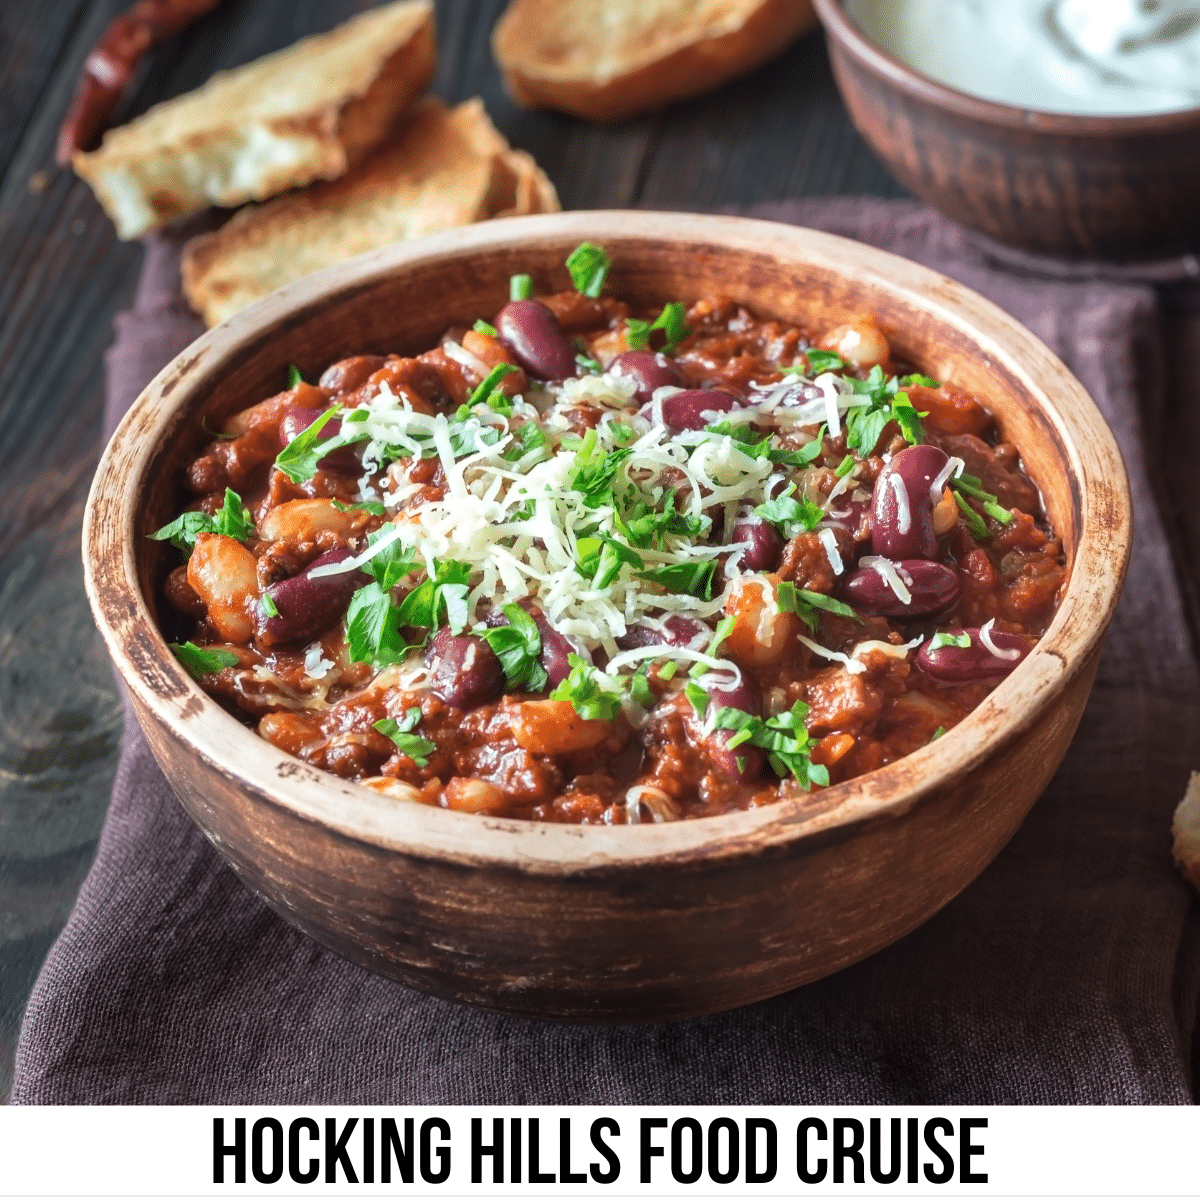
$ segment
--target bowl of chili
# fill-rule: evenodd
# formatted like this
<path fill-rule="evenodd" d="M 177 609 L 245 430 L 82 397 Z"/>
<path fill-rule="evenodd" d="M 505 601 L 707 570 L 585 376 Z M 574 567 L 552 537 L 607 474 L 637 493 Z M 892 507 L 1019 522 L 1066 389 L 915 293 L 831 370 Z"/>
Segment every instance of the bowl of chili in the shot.
<path fill-rule="evenodd" d="M 1088 395 L 1046 348 L 1001 311 L 951 280 L 881 252 L 816 232 L 732 218 L 633 213 L 575 213 L 490 223 L 377 252 L 290 286 L 206 334 L 150 384 L 119 428 L 99 467 L 84 525 L 87 584 L 94 612 L 152 750 L 186 809 L 248 885 L 291 922 L 347 958 L 423 990 L 513 1013 L 592 1021 L 676 1019 L 750 1003 L 831 973 L 899 938 L 950 900 L 997 854 L 1050 779 L 1081 715 L 1129 554 L 1129 497 L 1118 449 Z M 383 586 L 382 504 L 337 483 L 338 454 L 360 454 L 342 475 L 357 490 L 364 446 L 413 444 L 387 468 L 419 539 L 463 537 L 462 515 L 433 526 L 447 481 L 435 479 L 437 430 L 455 416 L 458 430 L 538 426 L 579 461 L 652 463 L 658 422 L 682 464 L 717 455 L 730 497 L 724 537 L 712 493 L 667 531 L 698 563 L 687 589 L 661 571 L 663 536 L 575 526 L 571 551 L 599 585 L 603 548 L 613 542 L 629 620 L 624 643 L 606 643 L 602 586 L 585 602 L 551 570 L 533 603 L 513 604 L 504 572 L 441 578 L 437 561 L 414 567 L 402 594 L 410 659 L 390 662 L 378 639 L 349 666 L 306 625 L 299 585 L 356 593 Z M 606 291 L 621 306 L 584 333 L 574 380 L 565 390 L 537 330 L 512 325 L 511 279 L 528 275 L 560 330 L 572 328 L 566 258 L 582 243 L 605 247 Z M 855 759 L 837 731 L 808 733 L 821 671 L 889 674 L 891 658 L 933 684 L 900 688 L 909 716 L 860 740 L 891 748 Z M 936 517 L 945 546 L 969 512 L 1013 547 L 1002 558 L 1026 591 L 1057 601 L 1026 625 L 994 619 L 955 553 L 953 598 L 939 557 L 912 541 Z M 860 504 L 831 540 L 858 564 L 839 584 L 817 582 L 800 549 L 782 554 L 809 533 L 798 496 L 768 481 L 795 469 Z M 304 697 L 239 720 L 237 697 L 281 686 L 273 640 L 320 676 L 347 667 L 342 724 L 313 731 Z M 436 351 L 479 372 L 492 343 L 510 349 L 510 387 L 493 398 L 442 396 L 426 413 L 403 396 L 441 394 L 402 375 Z M 773 635 L 729 651 L 739 679 L 714 676 L 722 586 L 731 618 L 764 587 L 788 648 L 808 641 L 790 675 L 771 660 Z M 178 632 L 192 580 L 199 595 L 234 545 L 258 547 L 245 568 L 258 607 L 232 606 L 222 633 L 220 598 L 207 594 L 203 623 Z M 1017 502 L 971 470 L 970 395 L 984 399 L 991 458 L 1008 456 L 1036 511 L 1016 520 Z M 552 781 L 527 804 L 510 804 L 488 757 L 510 735 Z M 229 485 L 239 437 L 249 459 L 312 459 L 308 476 L 240 497 Z M 928 714 L 950 701 L 955 660 L 1016 660 L 931 735 Z M 830 412 L 824 430 L 750 444 L 765 409 L 808 405 Z M 349 529 L 297 545 L 271 526 L 320 502 Z M 650 711 L 649 734 L 575 744 L 613 706 Z M 178 647 L 227 654 L 232 691 L 199 687 Z M 900 589 L 926 605 L 911 645 L 890 624 L 897 581 L 871 558 L 901 565 Z M 561 428 L 545 402 L 523 423 L 516 371 L 527 374 L 525 394 L 574 395 Z M 766 377 L 727 349 L 730 334 L 773 348 Z M 491 682 L 461 670 L 467 654 L 497 656 Z M 356 411 L 387 425 L 387 436 L 353 439 Z M 670 356 L 671 317 L 683 310 L 696 327 Z M 342 373 L 280 390 L 287 363 L 314 379 L 337 363 Z M 480 463 L 510 443 L 473 434 Z M 907 412 L 927 418 L 929 437 L 906 436 Z M 409 705 L 421 671 L 437 702 Z M 737 700 L 742 671 L 768 698 Z M 678 382 L 642 378 L 638 366 L 675 369 Z M 261 430 L 247 414 L 285 394 Z M 831 668 L 820 656 L 823 640 L 849 649 Z M 300 436 L 325 413 L 327 445 Z M 630 708 L 635 663 L 650 689 Z M 672 639 L 668 620 L 710 622 Z M 472 762 L 491 792 L 454 772 Z M 880 362 L 904 365 L 889 393 Z M 362 700 L 385 677 L 393 700 Z M 345 363 L 375 354 L 362 380 Z M 566 629 L 565 665 L 549 654 Z M 456 622 L 450 611 L 469 598 L 473 611 Z M 259 542 L 233 526 L 257 520 Z M 617 798 L 594 780 L 620 782 Z M 483 688 L 468 702 L 454 687 Z"/>

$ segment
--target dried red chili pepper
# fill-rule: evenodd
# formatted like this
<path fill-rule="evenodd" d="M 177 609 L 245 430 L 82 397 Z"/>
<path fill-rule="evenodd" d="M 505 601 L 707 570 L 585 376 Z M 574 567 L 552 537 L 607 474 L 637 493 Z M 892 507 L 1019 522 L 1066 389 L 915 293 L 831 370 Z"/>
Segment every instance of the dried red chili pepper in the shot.
<path fill-rule="evenodd" d="M 151 47 L 216 7 L 222 0 L 139 0 L 127 12 L 113 20 L 84 63 L 72 103 L 59 131 L 56 147 L 56 159 L 60 166 L 68 166 L 75 150 L 86 150 L 94 146 L 130 81 L 141 58 Z"/>

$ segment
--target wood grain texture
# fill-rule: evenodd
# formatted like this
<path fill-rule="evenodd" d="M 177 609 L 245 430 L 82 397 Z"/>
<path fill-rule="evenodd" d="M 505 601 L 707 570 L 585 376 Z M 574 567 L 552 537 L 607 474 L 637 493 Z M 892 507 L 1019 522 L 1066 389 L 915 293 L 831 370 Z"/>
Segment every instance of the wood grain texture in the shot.
<path fill-rule="evenodd" d="M 729 218 L 600 212 L 489 222 L 381 250 L 300 281 L 216 328 L 187 350 L 137 402 L 101 460 L 83 530 L 89 598 L 152 749 L 184 805 L 243 879 L 289 920 L 340 954 L 421 989 L 513 1013 L 583 1020 L 661 1020 L 718 1011 L 775 995 L 859 960 L 915 927 L 965 887 L 1009 839 L 1063 757 L 1091 688 L 1103 631 L 1115 609 L 1130 549 L 1132 512 L 1116 441 L 1083 388 L 1046 348 L 1000 309 L 943 276 L 864 246 L 808 230 Z M 477 817 L 393 800 L 325 774 L 261 741 L 200 690 L 175 660 L 153 622 L 167 554 L 144 536 L 178 510 L 181 467 L 201 433 L 270 393 L 287 361 L 310 372 L 353 351 L 418 352 L 451 326 L 503 305 L 510 275 L 524 270 L 549 289 L 566 284 L 563 259 L 586 236 L 603 243 L 613 259 L 609 288 L 641 308 L 719 290 L 767 317 L 824 327 L 870 310 L 899 357 L 971 391 L 986 391 L 1004 438 L 1019 445 L 1072 570 L 1057 616 L 1028 659 L 953 732 L 880 771 L 813 794 L 796 792 L 763 809 L 636 829 L 563 826 Z"/>

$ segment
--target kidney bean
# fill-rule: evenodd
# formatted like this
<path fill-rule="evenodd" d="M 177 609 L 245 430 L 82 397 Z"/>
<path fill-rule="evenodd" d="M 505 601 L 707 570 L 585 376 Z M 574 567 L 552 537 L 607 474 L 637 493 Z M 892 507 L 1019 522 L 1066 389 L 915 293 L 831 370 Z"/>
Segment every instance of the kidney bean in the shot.
<path fill-rule="evenodd" d="M 319 387 L 341 394 L 353 391 L 366 382 L 370 376 L 385 365 L 385 358 L 377 355 L 360 355 L 347 358 L 334 363 L 325 369 L 319 380 Z"/>
<path fill-rule="evenodd" d="M 981 641 L 979 628 L 961 630 L 971 637 L 970 647 L 960 647 L 949 645 L 933 648 L 930 641 L 922 645 L 917 656 L 918 665 L 933 678 L 949 683 L 967 683 L 999 678 L 1009 674 L 1028 654 L 1032 647 L 1031 640 L 1023 635 L 990 630 L 990 638 L 999 649 L 1007 651 L 1016 650 L 1018 655 L 1012 658 L 998 658 Z"/>
<path fill-rule="evenodd" d="M 451 707 L 471 708 L 495 699 L 503 692 L 505 677 L 500 661 L 484 639 L 472 635 L 454 634 L 447 628 L 442 628 L 432 639 L 425 656 L 426 663 L 433 668 L 430 691 Z"/>
<path fill-rule="evenodd" d="M 691 389 L 675 393 L 664 399 L 662 406 L 663 423 L 674 430 L 690 429 L 701 430 L 713 420 L 707 413 L 727 412 L 738 406 L 739 402 L 736 397 L 716 389 L 707 390 Z M 653 415 L 649 406 L 644 406 L 640 411 L 640 415 L 649 418 Z"/>
<path fill-rule="evenodd" d="M 730 545 L 741 544 L 743 548 L 740 558 L 740 566 L 743 571 L 772 571 L 779 566 L 784 543 L 772 525 L 757 517 L 745 517 L 735 521 Z"/>
<path fill-rule="evenodd" d="M 959 598 L 959 581 L 957 572 L 943 564 L 922 559 L 908 559 L 895 563 L 910 593 L 911 603 L 904 604 L 880 574 L 871 568 L 861 568 L 848 573 L 843 584 L 845 597 L 852 606 L 865 614 L 905 620 L 933 616 L 950 608 Z"/>
<path fill-rule="evenodd" d="M 930 494 L 930 485 L 948 462 L 948 456 L 941 450 L 929 444 L 909 447 L 895 455 L 877 477 L 872 498 L 872 541 L 875 553 L 893 560 L 910 559 L 938 559 L 939 549 L 932 521 L 934 501 Z M 896 489 L 903 489 L 908 504 L 901 504 Z"/>
<path fill-rule="evenodd" d="M 713 766 L 723 773 L 743 784 L 752 783 L 760 777 L 765 761 L 764 750 L 745 742 L 731 750 L 726 745 L 734 736 L 733 730 L 715 730 L 705 739 L 704 748 Z"/>
<path fill-rule="evenodd" d="M 337 474 L 357 476 L 363 471 L 359 451 L 354 447 L 342 447 L 318 460 L 317 466 L 322 470 Z M 281 447 L 287 445 L 321 416 L 324 410 L 312 408 L 294 408 L 282 419 L 279 436 Z M 341 431 L 341 420 L 333 417 L 322 429 L 322 441 L 326 437 L 333 437 Z"/>
<path fill-rule="evenodd" d="M 268 616 L 259 605 L 256 614 L 257 638 L 265 644 L 308 641 L 330 628 L 344 613 L 355 590 L 367 581 L 359 570 L 313 578 L 310 573 L 319 567 L 341 562 L 351 556 L 351 551 L 343 547 L 338 547 L 317 557 L 298 575 L 282 580 L 266 589 L 278 612 L 279 616 Z"/>
<path fill-rule="evenodd" d="M 620 355 L 610 364 L 609 372 L 632 379 L 637 385 L 636 399 L 641 403 L 649 403 L 656 388 L 666 386 L 681 386 L 682 379 L 674 363 L 664 355 L 647 351 L 629 351 Z"/>
<path fill-rule="evenodd" d="M 628 628 L 626 634 L 616 640 L 619 648 L 625 650 L 654 645 L 688 646 L 704 637 L 706 644 L 712 633 L 709 627 L 697 619 L 681 614 L 670 614 L 663 619 L 660 628 L 643 625 L 635 625 Z"/>
<path fill-rule="evenodd" d="M 762 697 L 761 690 L 755 679 L 743 669 L 740 683 L 726 687 L 713 687 L 709 689 L 710 709 L 725 707 L 735 708 L 754 716 L 762 716 Z"/>
<path fill-rule="evenodd" d="M 561 331 L 557 319 L 545 306 L 535 300 L 517 300 L 509 303 L 502 308 L 496 318 L 495 326 L 500 340 L 528 373 L 542 380 L 562 379 L 576 375 L 576 356 L 574 348 Z"/>

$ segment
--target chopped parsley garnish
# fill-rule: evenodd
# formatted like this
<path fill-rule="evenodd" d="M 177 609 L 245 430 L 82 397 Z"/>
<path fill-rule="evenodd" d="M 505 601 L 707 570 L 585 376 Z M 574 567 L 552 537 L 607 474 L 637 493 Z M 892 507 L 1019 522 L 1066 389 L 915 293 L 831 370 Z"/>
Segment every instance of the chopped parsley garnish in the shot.
<path fill-rule="evenodd" d="M 269 592 L 263 592 L 260 599 L 260 606 L 263 612 L 269 617 L 277 617 L 280 615 L 277 607 Z"/>
<path fill-rule="evenodd" d="M 578 538 L 576 545 L 580 556 L 575 567 L 579 573 L 592 581 L 594 587 L 600 589 L 608 586 L 618 577 L 622 565 L 626 563 L 640 570 L 644 565 L 643 559 L 632 550 L 604 533 L 597 536 Z"/>
<path fill-rule="evenodd" d="M 850 473 L 854 466 L 856 461 L 852 454 L 847 454 L 836 467 L 834 472 L 836 477 L 843 478 Z"/>
<path fill-rule="evenodd" d="M 642 709 L 649 710 L 655 706 L 657 699 L 648 681 L 648 664 L 642 664 L 631 676 L 629 682 L 629 698 Z"/>
<path fill-rule="evenodd" d="M 804 352 L 808 365 L 808 372 L 813 376 L 845 368 L 846 364 L 842 358 L 835 352 L 813 349 Z"/>
<path fill-rule="evenodd" d="M 719 436 L 728 436 L 738 443 L 743 453 L 755 458 L 767 458 L 777 464 L 793 466 L 808 466 L 821 454 L 826 426 L 822 425 L 814 438 L 798 451 L 783 450 L 772 446 L 773 438 L 770 433 L 759 439 L 749 424 L 734 424 L 730 422 L 721 422 L 704 428 L 706 432 Z"/>
<path fill-rule="evenodd" d="M 649 548 L 652 544 L 660 550 L 664 549 L 666 535 L 673 534 L 695 538 L 705 536 L 711 527 L 711 518 L 704 515 L 694 516 L 678 512 L 675 507 L 675 493 L 669 490 L 665 496 L 662 511 L 651 510 L 642 499 L 637 501 L 623 513 L 614 510 L 614 522 L 618 530 L 626 537 L 630 544 L 639 548 Z"/>
<path fill-rule="evenodd" d="M 964 631 L 959 633 L 941 631 L 934 634 L 929 644 L 931 649 L 938 649 L 949 646 L 960 648 L 970 648 L 971 644 L 970 635 Z"/>
<path fill-rule="evenodd" d="M 334 419 L 342 416 L 342 407 L 335 405 L 316 419 L 281 450 L 274 463 L 293 483 L 305 483 L 315 475 L 319 461 L 334 450 L 371 439 L 366 429 L 356 430 L 349 427 L 365 422 L 369 415 L 366 409 L 357 409 L 346 417 L 342 430 L 336 435 L 322 440 L 321 434 L 327 424 Z"/>
<path fill-rule="evenodd" d="M 404 598 L 398 610 L 398 625 L 435 629 L 439 626 L 442 612 L 446 614 L 446 622 L 456 635 L 466 626 L 469 614 L 466 600 L 471 569 L 468 564 L 451 560 L 437 564 L 435 577 L 426 579 Z"/>
<path fill-rule="evenodd" d="M 569 675 L 549 694 L 552 700 L 569 701 L 577 714 L 587 720 L 613 720 L 619 712 L 621 706 L 620 697 L 600 687 L 594 667 L 578 655 L 571 654 L 568 659 L 571 669 Z"/>
<path fill-rule="evenodd" d="M 287 369 L 286 377 L 287 389 L 291 390 L 303 382 L 303 377 L 298 367 L 293 363 L 289 363 Z"/>
<path fill-rule="evenodd" d="M 250 512 L 242 503 L 240 495 L 226 487 L 222 508 L 214 516 L 197 510 L 185 512 L 174 521 L 148 536 L 153 540 L 169 540 L 173 546 L 186 556 L 192 553 L 198 533 L 217 533 L 243 542 L 255 532 Z"/>
<path fill-rule="evenodd" d="M 533 282 L 529 274 L 514 274 L 510 279 L 509 296 L 512 301 L 527 299 L 533 295 Z"/>
<path fill-rule="evenodd" d="M 755 507 L 754 513 L 775 527 L 786 540 L 803 531 L 812 531 L 826 515 L 821 507 L 807 498 L 798 501 L 792 496 L 796 485 L 792 483 L 781 495 Z"/>
<path fill-rule="evenodd" d="M 498 336 L 496 328 L 488 322 L 481 319 L 477 319 L 472 327 L 475 332 L 488 336 L 494 339 Z"/>
<path fill-rule="evenodd" d="M 334 498 L 332 502 L 335 509 L 341 512 L 346 512 L 358 510 L 363 511 L 375 516 L 386 516 L 387 508 L 381 503 L 374 501 L 365 501 L 346 504 Z"/>
<path fill-rule="evenodd" d="M 413 706 L 406 710 L 404 717 L 400 720 L 389 718 L 382 719 L 374 723 L 373 728 L 391 740 L 400 752 L 411 758 L 418 768 L 425 769 L 428 765 L 428 755 L 437 749 L 435 743 L 410 732 L 420 722 L 421 712 L 419 707 Z"/>
<path fill-rule="evenodd" d="M 697 683 L 693 681 L 685 683 L 684 692 L 685 696 L 691 705 L 698 719 L 703 720 L 707 712 L 710 701 L 710 697 L 707 691 Z"/>
<path fill-rule="evenodd" d="M 712 599 L 717 565 L 716 560 L 711 559 L 706 561 L 674 564 L 637 572 L 637 578 L 657 584 L 672 593 L 692 595 L 707 601 Z"/>
<path fill-rule="evenodd" d="M 780 581 L 776 588 L 777 603 L 781 612 L 794 613 L 807 625 L 811 633 L 815 634 L 819 628 L 821 610 L 862 623 L 862 619 L 849 605 L 821 593 L 797 588 L 791 581 Z"/>
<path fill-rule="evenodd" d="M 907 396 L 899 392 L 900 381 L 895 376 L 885 378 L 881 367 L 875 364 L 866 380 L 848 379 L 856 396 L 866 396 L 869 402 L 849 409 L 846 414 L 846 445 L 866 456 L 873 452 L 888 421 L 895 421 L 909 444 L 917 444 L 923 440 L 920 418 Z"/>
<path fill-rule="evenodd" d="M 902 387 L 918 386 L 932 389 L 936 389 L 940 387 L 939 382 L 924 374 L 918 373 L 914 373 L 901 378 L 900 383 Z"/>
<path fill-rule="evenodd" d="M 413 551 L 406 547 L 398 539 L 390 542 L 380 551 L 364 563 L 363 569 L 370 573 L 384 591 L 389 591 L 397 585 L 401 579 L 412 572 L 423 568 L 425 562 L 419 557 L 413 557 Z M 392 530 L 377 530 L 368 535 L 368 546 L 373 546 Z"/>
<path fill-rule="evenodd" d="M 198 680 L 207 675 L 228 667 L 237 666 L 241 659 L 233 652 L 216 649 L 204 649 L 189 641 L 182 644 L 170 643 L 170 648 L 188 672 Z"/>
<path fill-rule="evenodd" d="M 952 494 L 963 515 L 968 531 L 973 538 L 978 541 L 989 540 L 990 533 L 982 518 L 958 490 L 953 490 Z"/>
<path fill-rule="evenodd" d="M 595 508 L 611 503 L 612 486 L 622 464 L 632 451 L 626 449 L 607 451 L 600 445 L 596 431 L 592 428 L 578 445 L 575 454 L 575 461 L 570 474 L 569 487 L 583 494 L 588 507 Z"/>
<path fill-rule="evenodd" d="M 671 302 L 665 306 L 658 317 L 652 322 L 630 318 L 626 320 L 626 339 L 630 348 L 637 351 L 643 349 L 649 344 L 651 332 L 661 330 L 665 332 L 666 338 L 662 353 L 671 353 L 691 332 L 685 321 L 686 311 L 683 302 Z"/>
<path fill-rule="evenodd" d="M 721 707 L 713 716 L 713 728 L 733 731 L 734 735 L 726 745 L 726 749 L 733 750 L 746 743 L 766 750 L 772 767 L 782 779 L 791 774 L 807 791 L 814 785 L 829 786 L 829 775 L 827 767 L 812 762 L 809 733 L 805 724 L 809 706 L 797 700 L 790 710 L 764 719 L 730 707 Z"/>
<path fill-rule="evenodd" d="M 930 738 L 930 743 L 937 740 L 947 732 L 945 726 L 939 726 Z"/>
<path fill-rule="evenodd" d="M 576 248 L 567 259 L 565 264 L 569 272 L 575 289 L 586 296 L 595 298 L 600 296 L 608 273 L 611 267 L 611 259 L 604 249 L 592 243 L 585 241 Z"/>
<path fill-rule="evenodd" d="M 602 374 L 602 368 L 600 363 L 595 359 L 583 353 L 577 353 L 576 358 L 576 362 L 580 368 L 590 374 L 597 375 Z"/>
<path fill-rule="evenodd" d="M 512 414 L 512 405 L 508 397 L 496 390 L 500 382 L 507 376 L 516 372 L 520 368 L 508 363 L 500 363 L 491 369 L 487 376 L 473 391 L 467 403 L 467 409 L 472 408 L 481 403 L 506 416 Z"/>
<path fill-rule="evenodd" d="M 505 450 L 503 456 L 506 461 L 516 462 L 534 451 L 546 449 L 549 443 L 540 425 L 535 421 L 530 421 L 509 428 L 513 441 Z"/>
<path fill-rule="evenodd" d="M 397 608 L 392 601 L 390 593 L 382 588 L 377 581 L 355 591 L 351 598 L 346 617 L 349 654 L 352 661 L 370 663 L 378 669 L 403 661 L 410 648 L 401 634 Z"/>
<path fill-rule="evenodd" d="M 999 504 L 996 496 L 985 491 L 979 478 L 964 472 L 950 478 L 949 485 L 955 493 L 962 508 L 962 502 L 957 493 L 980 500 L 986 513 L 999 523 L 1007 526 L 1014 518 L 1012 512 Z M 969 516 L 968 525 L 972 525 Z"/>
<path fill-rule="evenodd" d="M 541 635 L 534 619 L 517 604 L 507 604 L 502 609 L 510 624 L 482 630 L 479 633 L 499 659 L 505 674 L 506 690 L 541 692 L 547 685 L 547 675 L 540 662 L 542 647 Z"/>

